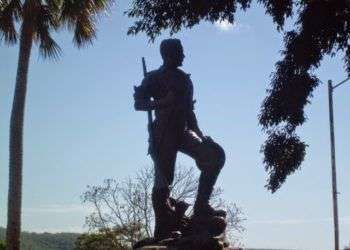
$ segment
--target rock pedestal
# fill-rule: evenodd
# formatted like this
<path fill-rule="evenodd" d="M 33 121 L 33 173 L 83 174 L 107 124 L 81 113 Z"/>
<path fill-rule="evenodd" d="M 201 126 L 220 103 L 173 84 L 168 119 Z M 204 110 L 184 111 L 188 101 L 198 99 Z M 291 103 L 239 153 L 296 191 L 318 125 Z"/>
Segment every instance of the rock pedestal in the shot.
<path fill-rule="evenodd" d="M 228 241 L 225 241 L 224 237 L 220 236 L 213 237 L 206 234 L 199 234 L 197 235 L 193 235 L 185 237 L 175 238 L 171 238 L 167 239 L 157 242 L 152 243 L 151 239 L 147 239 L 143 242 L 139 242 L 133 249 L 140 250 L 161 250 L 159 249 L 177 250 L 225 250 L 234 249 L 229 247 Z"/>
<path fill-rule="evenodd" d="M 148 246 L 146 247 L 139 248 L 136 250 L 182 250 L 184 249 L 174 247 L 158 246 Z M 242 250 L 242 248 L 226 247 L 222 249 L 226 250 Z M 194 250 L 196 249 L 191 249 Z"/>
<path fill-rule="evenodd" d="M 134 250 L 156 250 L 160 249 L 179 250 L 219 250 L 230 249 L 229 244 L 224 237 L 227 224 L 226 217 L 226 213 L 222 216 L 213 215 L 209 216 L 186 217 L 185 212 L 188 207 L 186 202 L 181 210 L 179 207 L 182 203 L 174 200 L 175 211 L 180 211 L 178 216 L 176 217 L 173 229 L 177 229 L 170 232 L 164 232 L 163 235 L 168 235 L 168 238 L 148 238 L 138 241 L 133 247 Z"/>

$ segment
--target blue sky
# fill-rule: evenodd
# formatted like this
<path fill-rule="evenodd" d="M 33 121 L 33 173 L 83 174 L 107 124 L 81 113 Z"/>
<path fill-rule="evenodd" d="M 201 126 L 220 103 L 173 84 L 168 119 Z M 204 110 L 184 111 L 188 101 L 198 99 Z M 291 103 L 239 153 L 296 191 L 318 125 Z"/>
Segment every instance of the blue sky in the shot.
<path fill-rule="evenodd" d="M 40 58 L 35 46 L 31 59 L 25 126 L 24 162 L 23 229 L 31 231 L 83 231 L 84 217 L 90 209 L 81 204 L 80 196 L 88 185 L 101 183 L 105 178 L 122 179 L 135 173 L 138 169 L 152 164 L 146 153 L 147 146 L 146 115 L 133 110 L 132 86 L 139 84 L 142 78 L 141 57 L 145 56 L 149 69 L 157 68 L 162 62 L 158 51 L 160 40 L 169 37 L 166 33 L 152 44 L 143 34 L 133 38 L 125 35 L 131 20 L 121 14 L 126 6 L 120 3 L 112 9 L 112 13 L 100 20 L 98 37 L 93 46 L 78 51 L 71 43 L 72 35 L 63 30 L 55 36 L 63 51 L 61 58 L 56 62 Z M 279 52 L 282 48 L 282 35 L 278 33 L 272 24 L 271 17 L 265 16 L 263 7 L 254 5 L 247 13 L 238 12 L 236 25 L 202 23 L 191 30 L 186 30 L 175 35 L 182 40 L 186 56 L 183 69 L 192 74 L 195 91 L 197 117 L 202 130 L 220 143 L 226 151 L 227 161 L 217 184 L 225 190 L 225 199 L 235 202 L 243 209 L 246 217 L 246 232 L 242 234 L 242 241 L 246 246 L 322 250 L 331 249 L 333 245 L 329 144 L 328 105 L 326 84 L 321 86 L 313 93 L 312 105 L 307 107 L 308 122 L 298 131 L 309 145 L 306 159 L 301 170 L 289 178 L 281 190 L 272 195 L 264 187 L 266 177 L 259 148 L 265 138 L 258 124 L 257 116 L 275 63 L 280 57 Z M 335 106 L 340 228 L 341 247 L 350 242 L 349 138 L 349 106 L 350 84 L 338 88 L 335 94 Z M 0 56 L 0 226 L 5 226 L 8 177 L 8 128 L 17 62 L 18 47 L 0 45 Z M 337 82 L 346 78 L 341 55 L 331 58 L 325 58 L 317 74 L 324 83 L 330 78 Z M 189 157 L 179 155 L 177 163 L 192 167 L 194 163 Z"/>

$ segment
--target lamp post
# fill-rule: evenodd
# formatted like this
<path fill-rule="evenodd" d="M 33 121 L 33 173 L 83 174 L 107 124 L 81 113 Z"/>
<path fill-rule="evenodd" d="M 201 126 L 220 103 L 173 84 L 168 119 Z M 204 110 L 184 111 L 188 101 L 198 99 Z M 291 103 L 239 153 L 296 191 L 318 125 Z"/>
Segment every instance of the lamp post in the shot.
<path fill-rule="evenodd" d="M 335 250 L 339 250 L 339 233 L 338 210 L 338 205 L 337 198 L 338 192 L 337 192 L 336 169 L 335 146 L 334 126 L 334 122 L 333 101 L 333 93 L 335 89 L 343 84 L 349 80 L 350 80 L 350 77 L 335 85 L 333 85 L 331 80 L 328 81 L 328 85 L 329 105 L 329 111 L 330 131 L 331 153 L 331 157 L 332 179 L 332 186 L 333 208 L 333 212 L 334 230 L 334 234 Z"/>

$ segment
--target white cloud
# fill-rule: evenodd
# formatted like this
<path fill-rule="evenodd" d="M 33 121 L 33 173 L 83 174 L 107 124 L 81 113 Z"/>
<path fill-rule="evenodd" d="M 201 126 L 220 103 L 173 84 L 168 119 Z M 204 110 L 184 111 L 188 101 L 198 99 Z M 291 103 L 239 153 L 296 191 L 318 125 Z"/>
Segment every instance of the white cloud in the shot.
<path fill-rule="evenodd" d="M 250 30 L 250 26 L 246 24 L 241 24 L 236 22 L 232 23 L 231 24 L 228 20 L 224 19 L 224 20 L 217 21 L 214 23 L 215 27 L 216 27 L 220 30 L 224 32 L 236 31 L 236 32 L 244 30 Z"/>
<path fill-rule="evenodd" d="M 41 233 L 63 233 L 61 232 L 68 233 L 83 233 L 88 231 L 87 228 L 82 227 L 84 226 L 63 226 L 61 227 L 51 227 L 53 228 L 47 227 L 42 227 L 38 228 L 32 227 L 24 227 L 24 231 L 30 232 Z"/>
<path fill-rule="evenodd" d="M 228 31 L 232 30 L 235 26 L 237 26 L 236 22 L 233 23 L 233 24 L 229 22 L 229 21 L 225 19 L 225 20 L 216 21 L 215 24 L 216 27 L 223 31 Z"/>
<path fill-rule="evenodd" d="M 90 212 L 92 211 L 92 207 L 86 205 L 74 204 L 52 204 L 50 205 L 43 205 L 36 207 L 24 208 L 24 213 L 72 213 L 77 212 L 82 213 Z"/>

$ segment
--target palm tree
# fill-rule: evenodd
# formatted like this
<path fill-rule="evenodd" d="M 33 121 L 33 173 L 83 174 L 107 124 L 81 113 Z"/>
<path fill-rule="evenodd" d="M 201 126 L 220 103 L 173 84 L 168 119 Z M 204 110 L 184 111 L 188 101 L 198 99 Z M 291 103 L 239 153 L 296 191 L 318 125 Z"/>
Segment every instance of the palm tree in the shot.
<path fill-rule="evenodd" d="M 0 37 L 8 44 L 15 44 L 18 40 L 19 44 L 19 56 L 14 96 L 10 122 L 9 165 L 8 217 L 6 239 L 8 250 L 20 250 L 21 213 L 22 191 L 23 140 L 23 130 L 28 69 L 33 42 L 36 42 L 43 57 L 48 58 L 58 58 L 61 52 L 60 48 L 51 36 L 52 31 L 57 31 L 60 27 L 65 26 L 74 33 L 73 41 L 78 48 L 82 47 L 84 44 L 92 42 L 96 35 L 96 23 L 98 14 L 108 9 L 114 0 L 0 0 Z M 19 37 L 19 42 L 16 27 L 20 26 Z"/>

